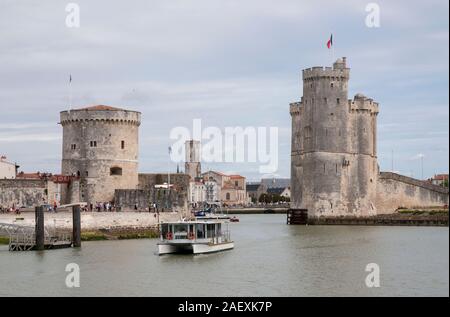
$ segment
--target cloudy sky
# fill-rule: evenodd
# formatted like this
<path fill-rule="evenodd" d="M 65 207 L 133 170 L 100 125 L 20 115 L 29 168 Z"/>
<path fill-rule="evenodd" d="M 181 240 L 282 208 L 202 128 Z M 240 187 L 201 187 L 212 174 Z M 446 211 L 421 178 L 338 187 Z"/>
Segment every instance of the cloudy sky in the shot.
<path fill-rule="evenodd" d="M 351 68 L 350 97 L 360 92 L 380 102 L 378 151 L 381 170 L 391 170 L 392 151 L 394 155 L 394 170 L 410 176 L 421 177 L 421 156 L 424 156 L 424 177 L 448 170 L 449 148 L 449 21 L 447 0 L 413 1 L 376 1 L 380 8 L 380 28 L 366 27 L 366 5 L 371 1 L 343 0 L 339 1 L 273 0 L 190 0 L 97 1 L 87 0 L 73 1 L 80 6 L 80 28 L 66 27 L 66 1 L 0 0 L 0 153 L 21 165 L 23 170 L 59 172 L 61 155 L 61 128 L 58 124 L 59 112 L 69 107 L 68 75 L 72 73 L 72 101 L 74 108 L 95 104 L 104 104 L 142 111 L 142 122 L 140 133 L 140 168 L 142 172 L 166 171 L 170 129 L 180 126 L 192 129 L 192 119 L 201 118 L 203 126 L 230 127 L 279 127 L 279 177 L 290 177 L 290 126 L 289 103 L 301 99 L 300 70 L 313 66 L 329 66 L 332 62 L 332 55 L 325 45 L 330 33 L 334 34 L 335 56 L 347 56 Z M 259 164 L 218 164 L 206 164 L 204 168 L 240 173 L 252 180 L 260 179 Z"/>

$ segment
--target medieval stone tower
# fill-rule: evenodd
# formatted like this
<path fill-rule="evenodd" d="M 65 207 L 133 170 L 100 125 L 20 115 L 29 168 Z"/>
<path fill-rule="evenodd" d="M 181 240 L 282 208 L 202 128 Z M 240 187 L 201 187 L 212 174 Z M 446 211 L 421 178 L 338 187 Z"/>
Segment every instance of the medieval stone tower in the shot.
<path fill-rule="evenodd" d="M 185 153 L 186 157 L 185 162 L 185 173 L 189 175 L 192 180 L 201 176 L 201 165 L 200 150 L 201 146 L 199 141 L 192 140 L 188 140 L 185 144 Z"/>
<path fill-rule="evenodd" d="M 315 67 L 303 70 L 303 96 L 300 102 L 290 104 L 292 120 L 291 183 L 292 196 L 291 209 L 308 209 L 308 217 L 349 215 L 360 216 L 372 215 L 376 213 L 375 205 L 378 173 L 376 141 L 376 129 L 378 109 L 378 103 L 358 93 L 353 100 L 348 100 L 348 84 L 350 73 L 345 57 L 337 60 L 332 67 Z"/>
<path fill-rule="evenodd" d="M 79 175 L 79 188 L 71 191 L 78 193 L 69 195 L 69 202 L 80 201 L 92 203 L 113 201 L 115 189 L 136 189 L 138 185 L 138 134 L 141 113 L 100 105 L 86 108 L 60 112 L 60 122 L 63 128 L 62 171 L 63 175 Z"/>

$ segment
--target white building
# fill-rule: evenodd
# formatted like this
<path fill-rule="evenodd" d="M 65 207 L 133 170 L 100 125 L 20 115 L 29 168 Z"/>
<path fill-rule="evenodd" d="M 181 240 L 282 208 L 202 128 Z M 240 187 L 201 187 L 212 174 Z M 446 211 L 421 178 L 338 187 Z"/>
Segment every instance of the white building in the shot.
<path fill-rule="evenodd" d="M 205 181 L 205 198 L 206 202 L 210 204 L 220 201 L 220 188 L 218 184 L 214 181 Z"/>
<path fill-rule="evenodd" d="M 0 179 L 15 179 L 16 177 L 16 164 L 12 163 L 6 161 L 6 157 L 2 156 L 1 158 L 0 156 Z"/>
<path fill-rule="evenodd" d="M 189 195 L 189 202 L 192 204 L 196 204 L 205 202 L 206 198 L 205 197 L 206 193 L 205 186 L 202 182 L 190 182 Z"/>

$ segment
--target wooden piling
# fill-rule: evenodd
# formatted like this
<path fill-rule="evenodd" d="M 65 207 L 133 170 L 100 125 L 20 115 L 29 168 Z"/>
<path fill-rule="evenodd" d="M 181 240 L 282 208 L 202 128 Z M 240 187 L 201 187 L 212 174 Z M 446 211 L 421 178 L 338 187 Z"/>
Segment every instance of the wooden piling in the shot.
<path fill-rule="evenodd" d="M 77 205 L 72 207 L 73 221 L 73 226 L 72 241 L 73 247 L 81 247 L 81 216 L 80 212 L 81 208 L 80 205 Z"/>
<path fill-rule="evenodd" d="M 41 206 L 37 207 L 35 207 L 35 238 L 36 250 L 44 250 L 45 246 L 45 239 L 44 218 L 44 208 Z"/>

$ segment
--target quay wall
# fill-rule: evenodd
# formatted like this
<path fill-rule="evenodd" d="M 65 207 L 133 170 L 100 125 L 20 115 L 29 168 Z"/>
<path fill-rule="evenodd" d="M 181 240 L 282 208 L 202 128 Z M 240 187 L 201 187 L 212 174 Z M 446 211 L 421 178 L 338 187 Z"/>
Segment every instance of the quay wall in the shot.
<path fill-rule="evenodd" d="M 378 214 L 392 214 L 400 207 L 409 208 L 432 207 L 448 205 L 449 201 L 449 193 L 448 189 L 398 174 L 387 172 L 381 172 L 378 178 L 377 187 L 376 208 Z"/>

